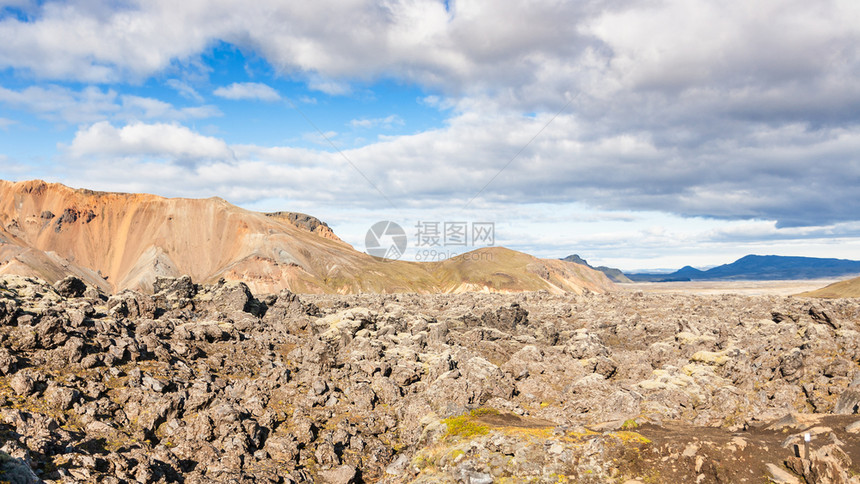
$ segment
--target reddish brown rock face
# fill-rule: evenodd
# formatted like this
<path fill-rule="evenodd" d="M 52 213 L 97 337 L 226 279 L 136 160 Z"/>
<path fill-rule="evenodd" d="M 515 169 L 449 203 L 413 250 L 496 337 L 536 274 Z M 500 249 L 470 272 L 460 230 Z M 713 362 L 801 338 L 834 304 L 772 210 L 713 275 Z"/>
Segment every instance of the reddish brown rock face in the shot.
<path fill-rule="evenodd" d="M 356 250 L 339 239 L 328 226 L 312 216 L 287 212 L 264 214 L 245 210 L 218 199 L 167 199 L 151 195 L 95 192 L 36 181 L 15 183 L 0 181 L 0 274 L 14 274 L 39 277 L 53 283 L 71 274 L 109 293 L 129 289 L 152 292 L 155 278 L 189 275 L 196 281 L 214 282 L 221 278 L 243 281 L 254 291 L 276 293 L 285 288 L 297 293 L 416 292 L 517 292 L 540 289 L 555 292 L 609 291 L 614 286 L 603 274 L 577 264 L 553 260 L 544 260 L 502 248 L 482 248 L 474 258 L 453 258 L 439 263 L 382 262 Z"/>

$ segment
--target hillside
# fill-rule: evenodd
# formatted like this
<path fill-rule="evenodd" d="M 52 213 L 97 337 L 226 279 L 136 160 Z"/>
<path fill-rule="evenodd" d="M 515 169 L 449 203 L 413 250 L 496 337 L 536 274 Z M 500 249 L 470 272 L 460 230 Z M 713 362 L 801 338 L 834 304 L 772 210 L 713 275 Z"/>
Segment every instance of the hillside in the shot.
<path fill-rule="evenodd" d="M 214 282 L 221 278 L 244 281 L 255 292 L 277 293 L 283 288 L 302 293 L 417 292 L 451 292 L 469 290 L 513 292 L 529 290 L 606 292 L 613 284 L 600 273 L 558 261 L 546 261 L 502 248 L 488 249 L 471 264 L 468 256 L 437 263 L 382 261 L 356 250 L 339 239 L 324 223 L 309 215 L 286 212 L 267 214 L 244 210 L 219 198 L 201 199 L 164 198 L 152 195 L 97 192 L 37 181 L 17 182 L 0 181 L 0 273 L 39 277 L 53 283 L 70 273 L 110 293 L 129 288 L 151 291 L 156 277 L 191 276 L 195 281 Z"/>
<path fill-rule="evenodd" d="M 718 266 L 704 271 L 688 266 L 672 273 L 664 274 L 636 273 L 626 274 L 632 281 L 651 281 L 655 282 L 697 280 L 788 280 L 821 278 L 860 274 L 860 261 L 828 258 L 747 255 L 731 263 Z"/>
<path fill-rule="evenodd" d="M 586 260 L 581 258 L 578 254 L 574 254 L 561 259 L 561 260 L 587 266 L 588 267 L 603 273 L 613 282 L 620 283 L 630 283 L 634 282 L 626 276 L 620 269 L 603 266 L 599 266 L 595 267 L 589 264 Z"/>
<path fill-rule="evenodd" d="M 860 298 L 860 277 L 834 283 L 817 290 L 805 292 L 797 295 L 801 297 L 813 297 L 830 299 L 839 298 Z"/>

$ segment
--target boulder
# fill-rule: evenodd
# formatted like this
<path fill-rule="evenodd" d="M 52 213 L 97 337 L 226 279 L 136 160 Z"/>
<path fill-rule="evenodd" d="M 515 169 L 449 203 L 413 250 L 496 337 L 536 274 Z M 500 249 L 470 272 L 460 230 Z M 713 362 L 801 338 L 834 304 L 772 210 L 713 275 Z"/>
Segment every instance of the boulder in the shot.
<path fill-rule="evenodd" d="M 69 276 L 54 283 L 54 287 L 61 296 L 68 298 L 78 298 L 83 296 L 87 290 L 87 285 L 80 279 L 74 276 Z"/>

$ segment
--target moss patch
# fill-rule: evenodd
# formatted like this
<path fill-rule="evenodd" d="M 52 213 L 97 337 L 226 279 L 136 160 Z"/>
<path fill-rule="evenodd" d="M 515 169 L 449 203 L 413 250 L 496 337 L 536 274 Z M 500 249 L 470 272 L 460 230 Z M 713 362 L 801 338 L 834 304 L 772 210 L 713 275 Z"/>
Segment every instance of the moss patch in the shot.
<path fill-rule="evenodd" d="M 621 430 L 632 430 L 638 428 L 639 426 L 635 419 L 629 419 L 625 421 L 624 421 L 622 425 L 621 426 Z"/>
<path fill-rule="evenodd" d="M 475 422 L 473 416 L 467 414 L 456 417 L 452 417 L 441 420 L 447 427 L 446 437 L 467 438 L 465 439 L 487 434 L 489 431 L 489 426 Z"/>

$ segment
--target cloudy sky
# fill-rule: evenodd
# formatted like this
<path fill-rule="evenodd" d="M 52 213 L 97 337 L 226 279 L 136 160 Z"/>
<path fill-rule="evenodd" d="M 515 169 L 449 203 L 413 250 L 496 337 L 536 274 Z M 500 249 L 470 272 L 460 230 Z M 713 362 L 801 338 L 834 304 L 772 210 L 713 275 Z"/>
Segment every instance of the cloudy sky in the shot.
<path fill-rule="evenodd" d="M 0 178 L 14 180 L 38 178 L 96 190 L 147 192 L 174 197 L 221 197 L 248 209 L 305 211 L 326 220 L 342 238 L 364 251 L 366 230 L 377 220 L 395 220 L 408 231 L 411 259 L 429 248 L 443 254 L 462 252 L 462 246 L 417 247 L 416 225 L 495 222 L 495 243 L 549 258 L 578 253 L 592 262 L 633 270 L 727 263 L 748 253 L 860 258 L 860 2 L 852 0 L 724 2 L 719 0 L 577 1 L 543 0 L 319 0 L 312 2 L 209 0 L 73 0 L 61 1 L 0 0 Z"/>

